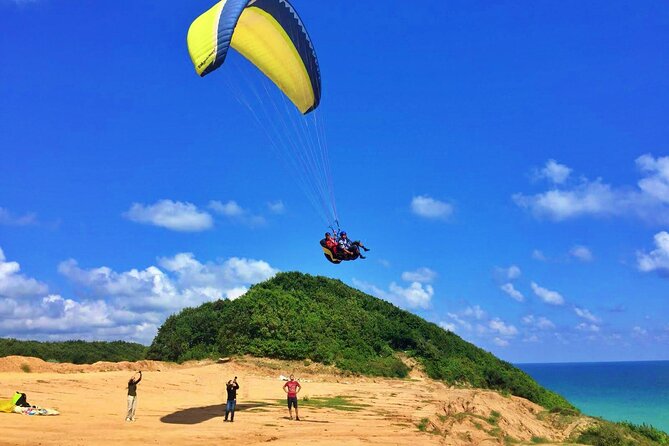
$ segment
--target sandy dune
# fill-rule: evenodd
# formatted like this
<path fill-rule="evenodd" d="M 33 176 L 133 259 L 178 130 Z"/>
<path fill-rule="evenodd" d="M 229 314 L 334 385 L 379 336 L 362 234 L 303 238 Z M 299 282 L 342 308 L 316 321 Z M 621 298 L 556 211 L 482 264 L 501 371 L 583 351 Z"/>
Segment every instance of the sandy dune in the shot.
<path fill-rule="evenodd" d="M 346 377 L 324 366 L 245 358 L 222 364 L 208 362 L 192 363 L 180 366 L 150 361 L 138 363 L 99 363 L 87 366 L 50 364 L 34 358 L 0 357 L 0 397 L 8 397 L 16 390 L 26 392 L 30 403 L 58 409 L 62 415 L 55 417 L 35 417 L 0 413 L 0 445 L 104 445 L 147 444 L 170 445 L 196 444 L 291 445 L 297 444 L 346 445 L 456 445 L 505 444 L 500 438 L 505 434 L 529 442 L 534 436 L 559 441 L 588 420 L 581 418 L 561 424 L 538 406 L 520 398 L 502 396 L 494 392 L 449 388 L 442 384 L 415 375 L 411 380 L 399 380 Z M 302 399 L 341 396 L 362 406 L 355 411 L 300 406 L 302 422 L 288 421 L 279 374 L 287 375 L 294 371 L 303 382 Z M 144 369 L 144 380 L 139 384 L 137 421 L 125 423 L 126 384 L 133 370 Z M 225 381 L 235 376 L 239 378 L 238 409 L 234 423 L 223 423 Z M 422 423 L 424 432 L 417 428 Z"/>

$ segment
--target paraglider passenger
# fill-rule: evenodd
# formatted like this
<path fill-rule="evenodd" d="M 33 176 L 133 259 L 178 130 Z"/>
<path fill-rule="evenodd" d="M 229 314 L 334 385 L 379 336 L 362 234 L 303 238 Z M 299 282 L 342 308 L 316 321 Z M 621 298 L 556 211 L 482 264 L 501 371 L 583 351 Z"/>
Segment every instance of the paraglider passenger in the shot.
<path fill-rule="evenodd" d="M 228 421 L 228 417 L 230 414 L 230 422 L 234 422 L 234 416 L 236 405 L 236 393 L 239 388 L 237 381 L 237 376 L 232 380 L 228 381 L 226 385 L 227 395 L 227 401 L 224 421 Z"/>
<path fill-rule="evenodd" d="M 141 381 L 142 377 L 142 372 L 140 371 L 133 375 L 128 382 L 128 396 L 127 415 L 125 421 L 135 421 L 135 415 L 137 404 L 137 384 Z"/>
<path fill-rule="evenodd" d="M 339 241 L 338 243 L 340 251 L 347 256 L 346 258 L 351 260 L 359 257 L 364 259 L 367 258 L 360 253 L 360 248 L 366 251 L 370 251 L 360 241 L 356 241 L 352 242 L 347 236 L 346 231 L 340 231 L 339 235 L 340 235 Z"/>

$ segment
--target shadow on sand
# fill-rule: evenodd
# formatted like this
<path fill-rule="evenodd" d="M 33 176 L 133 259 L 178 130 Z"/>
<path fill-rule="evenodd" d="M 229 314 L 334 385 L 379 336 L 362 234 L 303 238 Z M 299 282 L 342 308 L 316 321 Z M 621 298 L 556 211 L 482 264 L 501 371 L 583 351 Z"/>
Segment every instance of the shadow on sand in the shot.
<path fill-rule="evenodd" d="M 163 423 L 188 425 L 197 424 L 219 417 L 224 417 L 225 414 L 226 404 L 219 404 L 208 406 L 187 408 L 164 416 L 160 419 Z M 256 408 L 271 406 L 271 403 L 261 402 L 250 402 L 248 403 L 241 403 L 236 405 L 236 412 L 248 410 Z"/>

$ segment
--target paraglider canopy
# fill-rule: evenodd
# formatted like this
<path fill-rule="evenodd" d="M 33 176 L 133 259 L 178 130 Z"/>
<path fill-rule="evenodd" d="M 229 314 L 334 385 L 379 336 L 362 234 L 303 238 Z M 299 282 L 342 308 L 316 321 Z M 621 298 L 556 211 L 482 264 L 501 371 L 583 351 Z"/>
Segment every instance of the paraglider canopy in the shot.
<path fill-rule="evenodd" d="M 197 73 L 201 76 L 207 75 L 223 64 L 230 46 L 240 53 L 268 77 L 291 101 L 303 114 L 307 114 L 319 105 L 321 92 L 321 81 L 318 63 L 312 43 L 303 24 L 294 8 L 285 0 L 222 0 L 196 19 L 189 28 L 187 39 L 189 52 Z"/>

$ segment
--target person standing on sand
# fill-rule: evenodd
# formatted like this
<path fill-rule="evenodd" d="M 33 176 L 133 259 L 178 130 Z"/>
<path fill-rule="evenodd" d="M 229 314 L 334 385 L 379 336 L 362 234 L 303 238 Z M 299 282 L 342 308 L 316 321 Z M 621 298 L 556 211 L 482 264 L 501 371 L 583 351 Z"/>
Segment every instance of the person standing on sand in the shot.
<path fill-rule="evenodd" d="M 140 371 L 133 375 L 128 382 L 128 386 L 127 415 L 125 421 L 127 422 L 131 421 L 135 421 L 135 415 L 137 403 L 137 392 L 136 394 L 137 384 L 142 380 L 142 372 Z"/>
<path fill-rule="evenodd" d="M 297 394 L 301 390 L 301 386 L 299 382 L 294 379 L 294 375 L 292 373 L 290 376 L 290 380 L 284 384 L 283 389 L 287 394 L 287 401 L 290 419 L 293 420 L 292 413 L 292 407 L 296 408 L 295 409 L 296 420 L 300 421 L 298 410 Z"/>
<path fill-rule="evenodd" d="M 227 401 L 224 421 L 228 421 L 228 415 L 230 415 L 230 422 L 234 422 L 234 416 L 236 405 L 236 393 L 239 388 L 237 381 L 237 376 L 232 380 L 228 381 L 226 385 L 227 395 Z"/>

